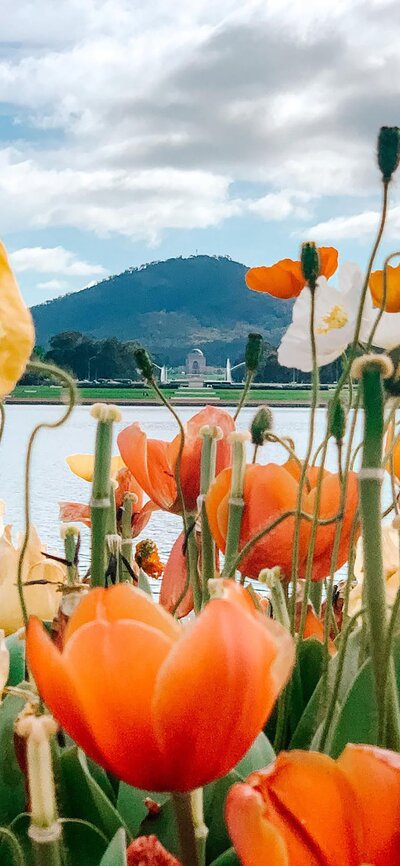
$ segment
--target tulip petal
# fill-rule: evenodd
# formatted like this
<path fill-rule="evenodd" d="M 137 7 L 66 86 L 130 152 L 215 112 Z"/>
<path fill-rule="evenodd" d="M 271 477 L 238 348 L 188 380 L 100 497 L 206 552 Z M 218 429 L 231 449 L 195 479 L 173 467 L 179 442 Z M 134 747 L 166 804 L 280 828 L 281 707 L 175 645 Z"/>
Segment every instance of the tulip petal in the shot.
<path fill-rule="evenodd" d="M 159 602 L 168 611 L 172 613 L 175 609 L 178 601 L 181 597 L 187 580 L 187 568 L 186 557 L 183 551 L 183 545 L 185 536 L 182 532 L 175 541 L 172 547 L 164 572 L 161 585 Z M 185 617 L 193 608 L 193 593 L 192 588 L 189 583 L 187 590 L 176 611 L 177 618 Z"/>
<path fill-rule="evenodd" d="M 225 809 L 225 816 L 230 836 L 243 866 L 276 866 L 290 866 L 287 850 L 284 839 L 276 828 L 263 817 L 263 801 L 259 794 L 249 785 L 240 783 L 232 786 L 228 793 Z M 310 860 L 306 866 L 313 866 Z"/>
<path fill-rule="evenodd" d="M 94 735 L 107 764 L 117 777 L 134 786 L 152 790 L 167 790 L 173 787 L 174 773 L 168 775 L 153 730 L 151 715 L 151 706 L 158 672 L 173 646 L 173 641 L 160 631 L 144 623 L 131 620 L 108 622 L 100 621 L 91 622 L 81 627 L 68 642 L 64 651 L 65 662 L 78 695 L 84 716 L 90 720 Z"/>
<path fill-rule="evenodd" d="M 360 862 L 370 862 L 380 866 L 390 866 L 394 863 L 392 845 L 400 845 L 399 813 L 400 809 L 400 754 L 369 746 L 348 745 L 338 760 L 337 763 L 352 785 L 355 793 L 357 814 L 363 825 L 364 837 L 362 856 Z"/>
<path fill-rule="evenodd" d="M 81 601 L 67 624 L 65 634 L 65 642 L 69 641 L 73 634 L 84 625 L 93 621 L 115 622 L 119 620 L 132 620 L 148 625 L 161 632 L 171 640 L 175 640 L 181 636 L 181 629 L 178 623 L 161 606 L 154 603 L 148 595 L 140 589 L 125 583 L 107 589 L 99 588 L 92 589 Z"/>
<path fill-rule="evenodd" d="M 259 620 L 236 604 L 222 599 L 211 601 L 173 649 L 160 670 L 154 695 L 153 710 L 154 725 L 159 743 L 166 760 L 173 763 L 177 789 L 182 791 L 194 789 L 222 775 L 232 768 L 248 749 L 271 711 L 279 691 L 285 683 L 293 661 L 292 641 L 287 632 L 289 650 L 286 654 L 289 661 L 285 679 L 280 679 L 280 669 L 272 669 L 279 652 L 275 631 L 271 633 L 266 619 L 260 615 Z M 237 705 L 240 698 L 240 713 Z"/>
<path fill-rule="evenodd" d="M 300 866 L 360 866 L 361 858 L 362 830 L 354 804 L 355 797 L 352 788 L 345 775 L 333 760 L 325 755 L 309 752 L 292 751 L 280 754 L 274 764 L 267 770 L 252 774 L 247 780 L 262 796 L 265 808 L 264 815 L 280 832 L 285 839 L 289 856 L 289 863 Z M 315 801 L 318 795 L 318 809 Z"/>
<path fill-rule="evenodd" d="M 61 726 L 65 728 L 73 739 L 82 747 L 87 755 L 97 762 L 104 764 L 104 758 L 94 738 L 90 718 L 86 717 L 80 702 L 78 692 L 74 684 L 64 658 L 51 639 L 40 621 L 34 617 L 30 617 L 27 629 L 27 659 L 39 691 L 42 698 Z"/>
<path fill-rule="evenodd" d="M 141 487 L 154 502 L 161 508 L 170 511 L 176 499 L 176 484 L 174 476 L 174 470 L 169 461 L 169 443 L 161 441 L 148 439 L 144 433 L 136 422 L 120 432 L 117 441 L 123 460 Z"/>
<path fill-rule="evenodd" d="M 94 454 L 74 454 L 67 457 L 66 461 L 70 469 L 75 475 L 88 482 L 92 482 L 93 478 L 94 464 Z M 111 470 L 110 474 L 113 479 L 116 476 L 119 470 L 122 469 L 125 465 L 122 459 L 119 455 L 111 457 Z"/>

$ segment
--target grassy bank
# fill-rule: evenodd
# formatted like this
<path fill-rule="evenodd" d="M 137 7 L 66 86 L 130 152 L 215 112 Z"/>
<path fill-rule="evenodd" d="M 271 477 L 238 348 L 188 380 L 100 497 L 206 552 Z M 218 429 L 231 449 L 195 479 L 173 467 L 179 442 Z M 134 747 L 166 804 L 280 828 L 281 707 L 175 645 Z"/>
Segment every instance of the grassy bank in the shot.
<path fill-rule="evenodd" d="M 111 402 L 120 400 L 135 403 L 145 403 L 149 401 L 154 401 L 155 395 L 151 388 L 135 389 L 127 387 L 104 388 L 100 387 L 80 389 L 80 398 L 86 401 L 106 401 Z M 258 402 L 291 403 L 309 403 L 310 393 L 306 390 L 272 388 L 267 390 L 252 389 L 249 395 L 249 400 Z M 60 398 L 62 388 L 55 386 L 27 386 L 19 385 L 15 389 L 11 397 L 19 401 L 56 401 Z M 195 394 L 187 393 L 187 403 L 200 400 L 205 403 L 210 399 L 219 399 L 224 402 L 238 402 L 242 392 L 240 388 L 229 390 L 216 388 L 210 389 L 204 389 Z M 185 390 L 165 389 L 164 393 L 169 398 L 174 398 L 183 403 L 186 397 Z M 321 402 L 325 402 L 329 396 L 329 391 L 322 391 L 321 396 Z"/>

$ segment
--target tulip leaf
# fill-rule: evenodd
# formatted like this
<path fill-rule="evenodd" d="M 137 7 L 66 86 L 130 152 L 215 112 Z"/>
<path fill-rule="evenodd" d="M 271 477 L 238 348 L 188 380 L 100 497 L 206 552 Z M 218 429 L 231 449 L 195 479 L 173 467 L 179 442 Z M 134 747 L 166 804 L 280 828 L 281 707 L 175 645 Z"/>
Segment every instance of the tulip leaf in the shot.
<path fill-rule="evenodd" d="M 90 773 L 85 755 L 80 749 L 74 747 L 63 750 L 60 759 L 61 777 L 61 796 L 63 804 L 62 814 L 70 818 L 79 818 L 94 824 L 110 841 L 121 826 L 125 827 L 123 820 L 100 786 Z"/>
<path fill-rule="evenodd" d="M 125 823 L 132 837 L 135 837 L 138 833 L 142 823 L 149 814 L 149 809 L 145 802 L 146 798 L 161 807 L 170 797 L 170 794 L 145 791 L 128 785 L 128 784 L 121 782 L 119 788 L 118 797 L 116 807 L 118 812 Z"/>
<path fill-rule="evenodd" d="M 376 745 L 378 736 L 378 720 L 373 671 L 369 658 L 361 668 L 349 691 L 341 710 L 335 727 L 330 750 L 332 757 L 338 757 L 349 742 Z"/>
<path fill-rule="evenodd" d="M 243 780 L 251 773 L 267 766 L 273 762 L 275 758 L 275 753 L 268 739 L 262 731 L 257 737 L 248 751 L 235 768 L 236 772 Z"/>
<path fill-rule="evenodd" d="M 174 855 L 179 858 L 180 849 L 178 832 L 175 814 L 175 810 L 172 797 L 168 796 L 167 800 L 163 804 L 158 815 L 148 815 L 142 823 L 140 829 L 140 835 L 150 836 L 149 835 L 155 834 L 163 846 Z"/>
<path fill-rule="evenodd" d="M 61 819 L 62 829 L 62 844 L 64 856 L 63 866 L 98 866 L 107 848 L 108 840 L 97 827 L 88 822 L 74 819 Z M 23 866 L 38 866 L 33 857 L 32 847 L 28 835 L 30 820 L 30 814 L 22 813 L 12 823 L 10 828 L 18 840 L 24 855 Z M 0 848 L 0 854 L 4 850 Z M 0 864 L 4 861 L 0 859 Z"/>
<path fill-rule="evenodd" d="M 139 570 L 138 587 L 152 597 L 152 592 L 149 580 L 147 575 L 141 567 Z"/>
<path fill-rule="evenodd" d="M 320 680 L 304 710 L 290 741 L 288 748 L 293 749 L 308 749 L 322 720 L 320 716 L 320 705 L 322 690 L 322 684 Z M 358 672 L 361 633 L 361 629 L 357 629 L 349 636 L 338 695 L 338 710 L 344 702 L 347 693 Z M 329 682 L 333 683 L 336 675 L 339 657 L 335 655 L 329 662 Z"/>
<path fill-rule="evenodd" d="M 9 686 L 17 686 L 24 680 L 25 672 L 25 640 L 21 638 L 21 634 L 17 632 L 9 636 L 5 641 L 10 655 L 10 666 L 7 684 Z"/>
<path fill-rule="evenodd" d="M 25 861 L 24 852 L 15 834 L 8 828 L 0 827 L 0 861 L 9 864 L 9 866 L 25 866 Z M 7 853 L 7 855 L 4 860 L 3 855 Z"/>
<path fill-rule="evenodd" d="M 229 847 L 230 841 L 224 818 L 224 807 L 227 794 L 231 786 L 235 783 L 241 781 L 243 777 L 235 770 L 233 770 L 224 777 L 206 786 L 204 790 L 204 814 L 205 822 L 208 828 L 208 834 L 206 848 L 206 857 L 207 863 L 210 863 Z"/>
<path fill-rule="evenodd" d="M 7 695 L 0 706 L 0 824 L 8 824 L 19 814 L 23 811 L 25 804 L 25 781 L 17 760 L 14 747 L 14 723 L 16 718 L 21 711 L 25 704 L 24 699 L 13 695 Z"/>
<path fill-rule="evenodd" d="M 220 856 L 212 862 L 211 866 L 240 866 L 240 862 L 233 848 L 229 848 Z"/>
<path fill-rule="evenodd" d="M 125 832 L 122 827 L 114 836 L 100 862 L 99 866 L 127 866 L 127 855 L 126 850 L 127 846 Z"/>

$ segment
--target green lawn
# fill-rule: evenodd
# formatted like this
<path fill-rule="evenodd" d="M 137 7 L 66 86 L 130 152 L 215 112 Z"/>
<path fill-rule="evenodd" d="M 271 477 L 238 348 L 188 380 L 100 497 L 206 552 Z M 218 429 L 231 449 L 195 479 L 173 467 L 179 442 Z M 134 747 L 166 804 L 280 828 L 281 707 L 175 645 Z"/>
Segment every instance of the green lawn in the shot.
<path fill-rule="evenodd" d="M 92 400 L 124 400 L 145 401 L 149 399 L 154 399 L 154 393 L 151 388 L 136 389 L 120 387 L 110 388 L 95 387 L 80 389 L 80 396 Z M 303 402 L 307 404 L 311 398 L 309 390 L 283 389 L 270 389 L 266 390 L 252 389 L 249 395 L 250 399 L 259 401 L 294 402 Z M 17 398 L 34 399 L 57 399 L 61 394 L 61 388 L 56 386 L 28 386 L 18 385 L 12 395 Z M 207 392 L 209 397 L 216 396 L 223 400 L 237 402 L 240 398 L 242 392 L 240 388 L 229 390 L 215 387 L 211 390 L 205 389 L 195 395 L 207 403 Z M 177 397 L 183 401 L 185 396 L 185 390 L 166 389 L 162 391 L 166 397 Z M 327 400 L 329 391 L 321 391 L 321 401 Z"/>

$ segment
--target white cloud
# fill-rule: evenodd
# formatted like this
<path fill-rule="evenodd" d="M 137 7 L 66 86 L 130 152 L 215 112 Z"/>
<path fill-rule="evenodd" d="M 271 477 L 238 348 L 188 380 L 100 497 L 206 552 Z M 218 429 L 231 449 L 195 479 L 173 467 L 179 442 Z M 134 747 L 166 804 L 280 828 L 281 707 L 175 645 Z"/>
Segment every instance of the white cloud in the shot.
<path fill-rule="evenodd" d="M 74 253 L 60 246 L 51 248 L 37 247 L 23 248 L 10 253 L 10 259 L 17 273 L 29 271 L 46 274 L 62 274 L 66 276 L 84 276 L 97 275 L 102 276 L 107 273 L 106 269 L 101 265 L 92 264 L 78 259 Z M 50 286 L 49 282 L 40 284 L 42 288 L 59 288 L 59 285 Z M 51 281 L 56 284 L 59 281 Z"/>
<path fill-rule="evenodd" d="M 248 202 L 248 210 L 255 213 L 265 220 L 280 221 L 292 216 L 295 216 L 305 220 L 309 215 L 309 211 L 305 205 L 311 198 L 306 194 L 298 194 L 283 190 L 282 192 L 276 193 L 271 193 L 261 198 Z"/>
<path fill-rule="evenodd" d="M 37 288 L 50 291 L 60 291 L 68 288 L 70 284 L 61 280 L 53 279 L 46 281 L 37 283 Z"/>
<path fill-rule="evenodd" d="M 353 215 L 336 217 L 317 224 L 307 230 L 310 236 L 314 238 L 318 241 L 331 241 L 335 240 L 371 237 L 376 230 L 379 224 L 380 216 L 380 212 L 370 210 Z M 389 209 L 388 214 L 386 227 L 387 235 L 391 237 L 398 237 L 400 230 L 400 205 Z"/>

